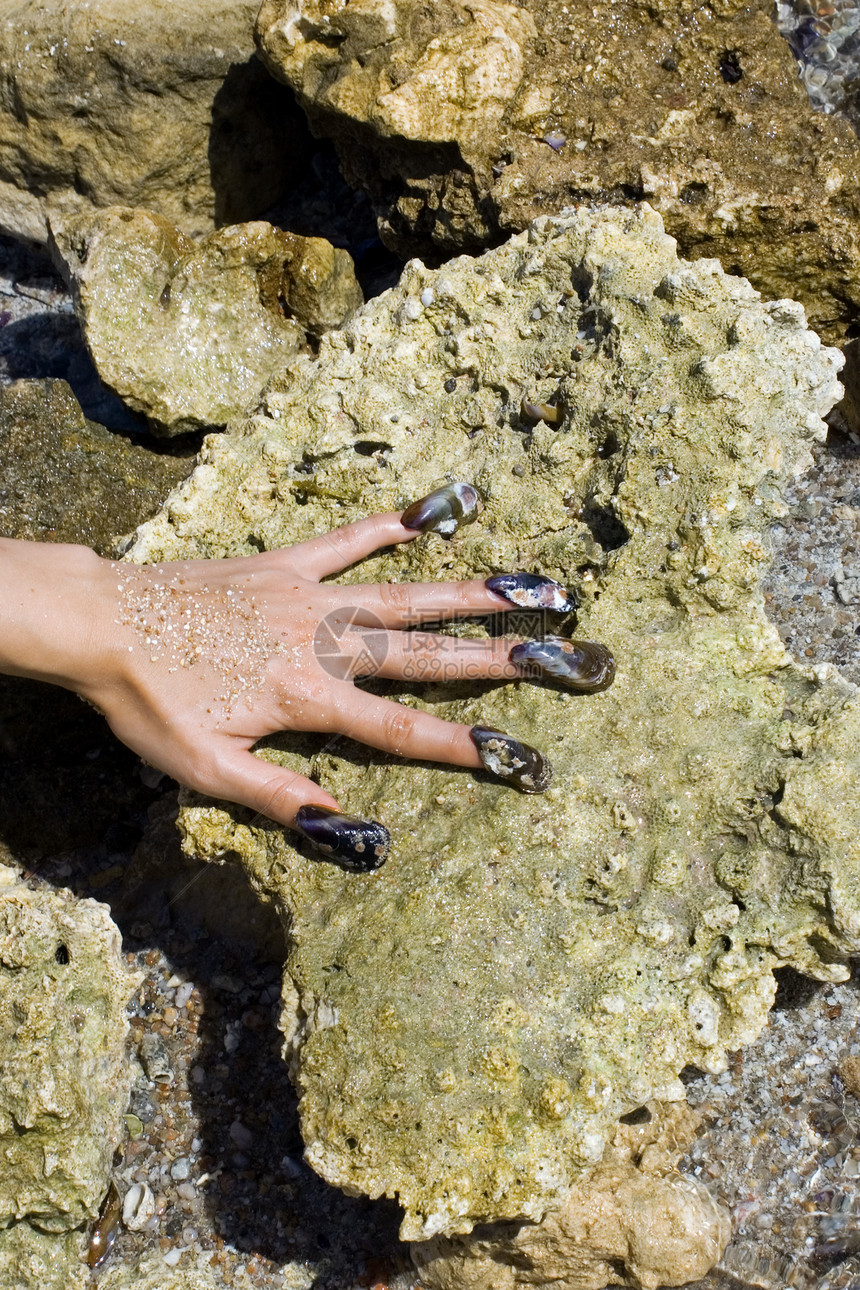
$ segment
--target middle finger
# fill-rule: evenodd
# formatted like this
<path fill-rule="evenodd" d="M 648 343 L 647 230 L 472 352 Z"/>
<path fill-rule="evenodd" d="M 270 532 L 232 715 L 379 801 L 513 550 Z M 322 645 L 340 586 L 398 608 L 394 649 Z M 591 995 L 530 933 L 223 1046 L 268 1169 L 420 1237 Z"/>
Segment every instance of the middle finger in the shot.
<path fill-rule="evenodd" d="M 510 611 L 512 607 L 555 610 L 562 613 L 574 609 L 574 601 L 566 590 L 551 579 L 524 574 L 498 576 L 490 581 L 503 584 L 505 592 L 491 589 L 485 580 L 430 583 L 392 583 L 329 588 L 337 594 L 343 612 L 348 608 L 355 611 L 354 622 L 393 628 L 415 627 L 427 622 L 439 622 L 477 615 Z"/>

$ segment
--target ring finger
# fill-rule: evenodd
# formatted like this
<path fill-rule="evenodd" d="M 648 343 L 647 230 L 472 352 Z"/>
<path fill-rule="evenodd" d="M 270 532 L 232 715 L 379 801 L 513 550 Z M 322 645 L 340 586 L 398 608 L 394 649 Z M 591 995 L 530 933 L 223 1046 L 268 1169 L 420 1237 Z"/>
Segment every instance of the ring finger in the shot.
<path fill-rule="evenodd" d="M 376 676 L 388 679 L 434 683 L 469 679 L 503 681 L 524 676 L 524 670 L 509 660 L 510 651 L 518 642 L 514 639 L 464 639 L 426 632 L 360 632 L 355 633 L 354 645 L 358 646 L 350 660 L 349 677 Z"/>

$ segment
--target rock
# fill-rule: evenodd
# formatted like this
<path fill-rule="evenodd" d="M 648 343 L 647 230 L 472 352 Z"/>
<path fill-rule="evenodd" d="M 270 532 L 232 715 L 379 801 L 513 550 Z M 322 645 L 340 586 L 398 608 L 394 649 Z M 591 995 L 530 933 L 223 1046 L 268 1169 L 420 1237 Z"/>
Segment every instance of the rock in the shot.
<path fill-rule="evenodd" d="M 311 334 L 318 337 L 329 330 L 340 327 L 364 300 L 349 253 L 335 247 L 324 238 L 301 236 L 273 229 L 277 247 L 276 256 L 283 256 L 282 263 L 273 272 L 273 289 L 282 297 L 289 312 Z"/>
<path fill-rule="evenodd" d="M 5 1277 L 5 1284 L 18 1290 L 89 1290 L 92 1283 L 84 1258 L 84 1236 L 82 1232 L 50 1233 L 41 1231 L 25 1223 L 17 1223 L 0 1232 L 0 1276 Z"/>
<path fill-rule="evenodd" d="M 31 540 L 85 543 L 103 555 L 114 555 L 119 538 L 156 511 L 172 488 L 190 471 L 193 459 L 189 454 L 169 455 L 112 433 L 85 418 L 67 383 L 60 380 L 19 381 L 0 388 L 0 535 Z"/>
<path fill-rule="evenodd" d="M 267 740 L 259 755 L 310 774 L 352 814 L 382 820 L 393 831 L 393 855 L 378 873 L 357 877 L 304 852 L 296 836 L 239 809 L 188 797 L 179 820 L 188 851 L 213 860 L 240 859 L 255 887 L 277 903 L 289 937 L 282 1024 L 310 1165 L 348 1193 L 397 1196 L 405 1212 L 401 1234 L 411 1241 L 468 1231 L 477 1221 L 542 1218 L 601 1157 L 620 1117 L 651 1099 L 681 1100 L 684 1065 L 715 1071 L 766 1023 L 777 965 L 788 964 L 821 980 L 846 979 L 846 957 L 860 949 L 860 704 L 849 684 L 792 662 L 764 613 L 759 585 L 785 481 L 805 467 L 838 393 L 839 353 L 823 348 L 793 301 L 768 302 L 712 260 L 684 263 L 655 213 L 584 207 L 564 219 L 545 219 L 479 259 L 462 257 L 434 272 L 413 260 L 398 286 L 321 341 L 318 357 L 301 356 L 270 384 L 259 414 L 206 441 L 196 470 L 129 546 L 132 560 L 237 555 L 286 545 L 371 512 L 399 508 L 448 479 L 471 480 L 486 497 L 482 516 L 450 541 L 434 535 L 380 554 L 342 577 L 343 582 L 461 579 L 512 569 L 538 570 L 578 588 L 577 636 L 608 643 L 619 665 L 612 688 L 583 697 L 532 684 L 389 687 L 405 705 L 506 730 L 550 754 L 556 774 L 548 793 L 527 798 L 472 773 L 397 761 L 326 737 L 284 735 Z M 562 409 L 557 425 L 522 420 L 522 398 Z M 546 629 L 520 615 L 505 622 L 512 633 Z"/>
<path fill-rule="evenodd" d="M 839 1062 L 839 1073 L 848 1091 L 855 1097 L 860 1097 L 860 1057 L 848 1055 Z"/>
<path fill-rule="evenodd" d="M 607 1283 L 647 1287 L 683 1285 L 706 1274 L 720 1257 L 732 1234 L 729 1216 L 702 1184 L 674 1173 L 675 1160 L 692 1142 L 700 1118 L 687 1107 L 654 1104 L 644 1109 L 645 1124 L 620 1125 L 600 1165 L 587 1173 L 557 1210 L 538 1225 L 497 1224 L 480 1227 L 467 1237 L 439 1238 L 412 1246 L 412 1257 L 424 1285 L 434 1290 L 512 1290 L 517 1286 L 553 1286 L 561 1290 L 601 1290 Z"/>
<path fill-rule="evenodd" d="M 160 1083 L 173 1083 L 173 1067 L 165 1044 L 161 1036 L 153 1032 L 148 1032 L 143 1035 L 139 1047 L 139 1054 L 142 1065 L 149 1080 Z"/>
<path fill-rule="evenodd" d="M 45 243 L 48 221 L 115 204 L 141 205 L 177 223 L 188 235 L 209 232 L 214 224 L 250 220 L 276 203 L 301 176 L 313 146 L 306 125 L 289 92 L 273 82 L 254 56 L 252 36 L 257 0 L 191 2 L 184 0 L 92 0 L 86 5 L 64 6 L 29 0 L 1 0 L 0 11 L 0 230 L 37 243 Z"/>
<path fill-rule="evenodd" d="M 257 44 L 270 71 L 294 89 L 316 132 L 334 139 L 348 181 L 368 188 L 379 210 L 382 237 L 403 254 L 437 255 L 487 246 L 544 213 L 558 212 L 572 202 L 649 200 L 686 256 L 718 256 L 729 271 L 745 275 L 767 297 L 793 296 L 805 304 L 810 321 L 828 341 L 840 343 L 860 306 L 860 146 L 848 122 L 813 111 L 788 45 L 776 29 L 770 3 L 723 0 L 715 5 L 664 0 L 624 0 L 598 22 L 589 1 L 447 0 L 425 7 L 408 0 L 334 7 L 323 0 L 264 0 L 257 23 Z"/>
<path fill-rule="evenodd" d="M 7 868 L 0 882 L 0 1180 L 0 1284 L 34 1290 L 83 1285 L 80 1262 L 82 1224 L 95 1219 L 108 1185 L 114 1149 L 120 1140 L 131 1079 L 126 1050 L 127 1022 L 124 1006 L 141 978 L 124 967 L 119 933 L 104 904 L 75 898 L 69 891 L 28 886 Z"/>
<path fill-rule="evenodd" d="M 305 327 L 317 334 L 339 324 L 363 301 L 349 254 L 318 238 L 300 238 L 260 221 L 221 229 L 196 244 L 161 217 L 139 210 L 115 206 L 103 212 L 77 217 L 52 231 L 52 246 L 69 276 L 76 308 L 90 351 L 103 381 L 133 409 L 146 415 L 157 432 L 169 435 L 225 424 L 230 417 L 252 409 L 269 376 L 306 345 Z"/>

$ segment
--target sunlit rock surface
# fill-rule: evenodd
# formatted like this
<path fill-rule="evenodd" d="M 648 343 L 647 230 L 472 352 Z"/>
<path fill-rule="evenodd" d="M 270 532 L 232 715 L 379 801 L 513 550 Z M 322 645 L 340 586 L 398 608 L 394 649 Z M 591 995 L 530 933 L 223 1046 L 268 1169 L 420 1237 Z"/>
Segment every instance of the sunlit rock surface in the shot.
<path fill-rule="evenodd" d="M 474 773 L 395 761 L 341 739 L 281 736 L 261 754 L 312 775 L 351 813 L 384 820 L 395 838 L 391 859 L 377 874 L 352 876 L 295 848 L 295 836 L 237 809 L 190 799 L 180 819 L 188 849 L 215 860 L 236 859 L 282 912 L 289 939 L 282 1022 L 311 1165 L 347 1191 L 396 1196 L 405 1209 L 402 1235 L 414 1240 L 467 1231 L 479 1220 L 540 1217 L 563 1203 L 572 1183 L 599 1161 L 620 1117 L 651 1099 L 682 1099 L 679 1071 L 689 1062 L 711 1071 L 763 1027 L 774 993 L 773 967 L 788 963 L 823 980 L 845 979 L 845 956 L 860 949 L 859 863 L 860 709 L 851 686 L 794 664 L 764 614 L 758 583 L 768 560 L 767 531 L 786 479 L 803 468 L 838 392 L 839 353 L 823 348 L 792 301 L 762 302 L 750 285 L 710 260 L 683 263 L 652 210 L 586 210 L 544 221 L 479 259 L 459 258 L 435 273 L 412 261 L 399 284 L 321 342 L 319 358 L 299 357 L 270 386 L 262 413 L 207 441 L 198 467 L 130 546 L 133 560 L 231 555 L 287 544 L 371 512 L 400 507 L 448 479 L 472 480 L 487 501 L 479 520 L 449 541 L 433 534 L 365 562 L 342 581 L 452 579 L 537 569 L 579 590 L 578 636 L 608 643 L 619 665 L 612 688 L 584 697 L 529 683 L 399 688 L 402 703 L 509 731 L 551 755 L 556 775 L 547 794 L 525 798 Z M 522 420 L 522 398 L 564 409 L 557 426 Z M 539 630 L 520 617 L 508 630 Z"/>
<path fill-rule="evenodd" d="M 412 0 L 342 5 L 326 0 L 264 0 L 257 23 L 257 44 L 270 71 L 294 89 L 316 131 L 334 139 L 346 177 L 373 195 L 384 239 L 404 255 L 475 251 L 574 201 L 648 201 L 659 210 L 685 256 L 716 256 L 768 296 L 792 296 L 805 304 L 811 324 L 832 344 L 842 340 L 860 305 L 860 145 L 848 122 L 814 112 L 789 46 L 777 31 L 772 3 L 729 0 L 708 4 L 693 0 L 625 0 L 595 9 L 590 0 L 522 0 L 440 0 L 428 6 Z"/>
<path fill-rule="evenodd" d="M 636 1124 L 620 1124 L 601 1164 L 586 1173 L 558 1210 L 549 1214 L 540 1225 L 500 1223 L 478 1227 L 468 1236 L 438 1238 L 412 1246 L 412 1256 L 423 1283 L 435 1290 L 514 1290 L 519 1286 L 553 1286 L 557 1290 L 600 1290 L 609 1283 L 648 1287 L 683 1285 L 706 1274 L 720 1257 L 731 1235 L 728 1215 L 700 1182 L 680 1177 L 674 1169 L 678 1157 L 694 1139 L 700 1118 L 685 1105 L 654 1105 L 640 1110 Z"/>
<path fill-rule="evenodd" d="M 40 244 L 46 241 L 48 220 L 118 203 L 144 206 L 178 223 L 187 234 L 203 234 L 217 224 L 253 219 L 279 200 L 304 172 L 312 146 L 305 122 L 289 94 L 267 77 L 254 55 L 253 28 L 258 0 L 94 0 L 69 5 L 30 0 L 0 0 L 0 231 Z"/>
<path fill-rule="evenodd" d="M 84 1225 L 96 1218 L 107 1188 L 114 1150 L 120 1138 L 132 1078 L 126 1052 L 127 1021 L 124 1008 L 138 981 L 122 961 L 119 933 L 104 904 L 75 898 L 69 891 L 30 888 L 13 869 L 3 865 L 0 876 L 0 1284 L 25 1290 L 70 1290 L 86 1281 L 80 1261 Z"/>
<path fill-rule="evenodd" d="M 251 410 L 268 378 L 306 345 L 306 330 L 317 334 L 341 323 L 363 300 L 350 255 L 322 239 L 298 237 L 262 221 L 227 227 L 196 243 L 167 221 L 146 211 L 114 206 L 105 211 L 79 216 L 51 230 L 53 248 L 70 281 L 76 310 L 101 379 L 133 409 L 147 416 L 156 431 L 169 435 L 225 424 L 233 416 Z"/>

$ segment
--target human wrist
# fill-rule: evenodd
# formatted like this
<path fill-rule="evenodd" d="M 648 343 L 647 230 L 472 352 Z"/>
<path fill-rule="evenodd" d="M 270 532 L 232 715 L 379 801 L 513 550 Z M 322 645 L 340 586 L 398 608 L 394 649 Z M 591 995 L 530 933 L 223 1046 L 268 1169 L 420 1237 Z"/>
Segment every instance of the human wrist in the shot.
<path fill-rule="evenodd" d="M 28 542 L 0 538 L 0 672 L 50 682 L 90 696 L 95 680 L 109 671 L 111 627 L 115 615 L 110 600 L 111 563 L 84 546 Z"/>

